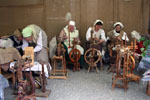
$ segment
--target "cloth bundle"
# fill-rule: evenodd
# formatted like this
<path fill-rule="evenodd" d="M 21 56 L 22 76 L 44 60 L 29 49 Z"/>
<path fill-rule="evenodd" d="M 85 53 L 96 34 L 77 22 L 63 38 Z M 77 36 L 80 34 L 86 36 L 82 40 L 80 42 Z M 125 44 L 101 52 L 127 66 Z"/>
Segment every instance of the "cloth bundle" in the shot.
<path fill-rule="evenodd" d="M 29 70 L 34 71 L 38 71 L 42 72 L 42 65 L 38 62 L 35 61 L 33 66 L 30 68 L 28 68 L 24 71 L 31 71 Z M 50 66 L 50 70 L 51 70 L 51 66 L 46 64 L 44 64 L 44 72 L 46 77 L 49 77 L 48 68 L 47 70 L 48 67 L 46 66 Z M 17 62 L 11 62 L 10 64 L 10 68 L 15 66 L 15 63 Z"/>
<path fill-rule="evenodd" d="M 146 57 L 142 58 L 142 59 L 139 64 L 137 69 L 139 70 L 142 69 L 150 69 L 150 57 Z"/>
<path fill-rule="evenodd" d="M 150 70 L 147 70 L 143 75 L 142 81 L 145 82 L 150 81 Z"/>
<path fill-rule="evenodd" d="M 13 47 L 13 41 L 11 39 L 7 38 L 5 39 L 0 39 L 0 48 L 4 48 Z"/>

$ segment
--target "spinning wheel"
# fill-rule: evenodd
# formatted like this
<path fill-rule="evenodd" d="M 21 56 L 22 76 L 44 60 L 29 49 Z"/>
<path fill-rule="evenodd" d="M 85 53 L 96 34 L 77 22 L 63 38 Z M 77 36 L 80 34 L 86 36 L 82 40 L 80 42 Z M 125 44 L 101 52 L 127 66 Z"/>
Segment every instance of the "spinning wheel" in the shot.
<path fill-rule="evenodd" d="M 19 60 L 18 60 L 14 68 L 15 68 L 17 73 L 18 87 L 18 98 L 17 96 L 16 100 L 25 100 L 32 99 L 36 99 L 35 92 L 35 82 L 32 76 L 31 70 L 30 72 L 25 72 L 25 76 L 26 80 L 23 80 L 23 75 L 22 71 L 24 71 L 26 69 L 31 67 L 30 65 L 31 61 L 30 60 L 28 61 L 23 60 L 25 59 L 21 59 Z"/>
<path fill-rule="evenodd" d="M 71 50 L 69 54 L 69 57 L 72 63 L 73 61 L 74 65 L 74 71 L 77 70 L 81 71 L 80 70 L 80 64 L 78 62 L 80 58 L 81 54 L 79 50 L 75 48 L 76 49 Z"/>
<path fill-rule="evenodd" d="M 89 66 L 88 71 L 89 73 L 90 69 L 95 67 L 97 72 L 98 74 L 99 72 L 99 71 L 97 67 L 97 64 L 99 60 L 101 63 L 101 69 L 102 67 L 102 60 L 100 55 L 101 55 L 99 50 L 98 50 L 94 48 L 92 48 L 88 49 L 85 53 L 84 58 L 87 64 L 88 62 Z"/>
<path fill-rule="evenodd" d="M 132 57 L 132 52 L 130 52 L 128 48 L 125 48 L 121 49 L 117 51 L 116 66 L 116 72 L 115 77 L 113 72 L 112 81 L 112 88 L 113 90 L 116 85 L 116 87 L 120 87 L 124 88 L 125 92 L 127 90 L 128 86 L 127 86 L 129 81 L 135 81 L 139 83 L 140 77 L 134 74 L 133 71 L 135 67 L 135 60 L 133 56 Z M 122 85 L 118 84 L 116 84 L 117 80 L 122 80 L 123 85 L 122 83 Z M 121 69 L 121 65 L 122 59 L 123 61 L 123 69 Z M 124 61 L 123 59 L 124 58 Z"/>

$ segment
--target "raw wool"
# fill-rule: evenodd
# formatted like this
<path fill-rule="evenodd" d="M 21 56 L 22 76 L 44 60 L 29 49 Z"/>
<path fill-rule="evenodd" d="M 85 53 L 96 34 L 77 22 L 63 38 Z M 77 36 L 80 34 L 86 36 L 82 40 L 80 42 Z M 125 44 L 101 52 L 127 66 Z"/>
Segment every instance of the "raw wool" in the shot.
<path fill-rule="evenodd" d="M 53 37 L 49 43 L 49 56 L 51 60 L 55 54 L 57 46 L 57 42 L 56 37 L 57 36 Z"/>
<path fill-rule="evenodd" d="M 7 38 L 5 39 L 0 39 L 0 48 L 4 48 L 13 47 L 13 41 L 11 39 Z"/>
<path fill-rule="evenodd" d="M 72 16 L 70 12 L 69 11 L 66 15 L 66 18 L 65 19 L 67 22 L 71 20 L 72 18 Z"/>
<path fill-rule="evenodd" d="M 135 40 L 140 40 L 141 36 L 139 32 L 138 34 L 138 32 L 134 30 L 134 31 L 131 32 L 131 37 L 137 39 Z"/>

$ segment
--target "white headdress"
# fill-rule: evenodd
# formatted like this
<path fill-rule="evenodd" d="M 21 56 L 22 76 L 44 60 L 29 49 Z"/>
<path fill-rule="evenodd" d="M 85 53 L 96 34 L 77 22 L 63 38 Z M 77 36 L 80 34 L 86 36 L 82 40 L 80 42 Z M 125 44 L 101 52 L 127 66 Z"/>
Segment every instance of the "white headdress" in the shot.
<path fill-rule="evenodd" d="M 120 25 L 123 29 L 124 25 L 120 22 L 117 22 L 114 24 L 114 28 L 118 25 Z"/>

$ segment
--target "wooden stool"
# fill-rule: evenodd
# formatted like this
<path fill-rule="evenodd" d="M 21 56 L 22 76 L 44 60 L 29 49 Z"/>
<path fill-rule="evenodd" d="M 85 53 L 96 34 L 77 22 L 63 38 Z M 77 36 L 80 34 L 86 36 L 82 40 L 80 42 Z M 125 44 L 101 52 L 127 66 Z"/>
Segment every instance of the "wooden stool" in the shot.
<path fill-rule="evenodd" d="M 51 71 L 51 76 L 48 78 L 55 79 L 66 79 L 67 77 L 66 65 L 65 58 L 62 56 L 54 56 L 53 58 L 54 64 L 52 72 Z M 58 60 L 62 62 L 62 68 L 61 69 L 57 69 L 56 66 L 57 63 L 55 62 Z"/>

